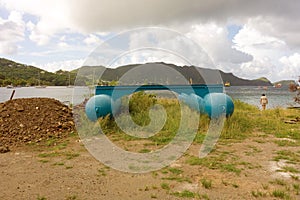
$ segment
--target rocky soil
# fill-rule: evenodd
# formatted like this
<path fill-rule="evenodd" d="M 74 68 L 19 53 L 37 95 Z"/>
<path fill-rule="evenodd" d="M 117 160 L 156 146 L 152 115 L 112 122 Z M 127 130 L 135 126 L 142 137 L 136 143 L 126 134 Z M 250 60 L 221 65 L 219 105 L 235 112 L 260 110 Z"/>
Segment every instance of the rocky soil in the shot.
<path fill-rule="evenodd" d="M 21 146 L 25 144 L 35 143 L 45 141 L 52 138 L 62 138 L 66 137 L 75 130 L 75 126 L 72 115 L 72 111 L 69 107 L 54 99 L 46 98 L 24 98 L 20 99 L 14 99 L 0 104 L 0 152 L 4 153 L 17 146 Z"/>

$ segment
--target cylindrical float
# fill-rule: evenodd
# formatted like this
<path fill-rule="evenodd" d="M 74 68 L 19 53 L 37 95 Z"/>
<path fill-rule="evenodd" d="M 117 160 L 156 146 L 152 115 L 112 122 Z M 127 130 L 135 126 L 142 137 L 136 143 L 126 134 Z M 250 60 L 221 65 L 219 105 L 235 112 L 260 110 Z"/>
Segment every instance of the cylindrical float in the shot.
<path fill-rule="evenodd" d="M 215 118 L 219 117 L 223 114 L 225 114 L 227 118 L 228 117 L 232 115 L 234 110 L 234 106 L 233 101 L 230 96 L 227 95 L 223 93 L 208 93 L 204 98 L 205 107 L 204 108 L 205 112 L 211 117 L 209 118 Z"/>
<path fill-rule="evenodd" d="M 110 96 L 101 94 L 103 95 L 97 95 L 90 98 L 85 106 L 85 111 L 88 118 L 92 121 L 96 121 L 99 117 L 103 117 L 109 114 L 114 114 L 119 110 L 121 103 L 120 105 L 120 100 L 113 101 Z"/>

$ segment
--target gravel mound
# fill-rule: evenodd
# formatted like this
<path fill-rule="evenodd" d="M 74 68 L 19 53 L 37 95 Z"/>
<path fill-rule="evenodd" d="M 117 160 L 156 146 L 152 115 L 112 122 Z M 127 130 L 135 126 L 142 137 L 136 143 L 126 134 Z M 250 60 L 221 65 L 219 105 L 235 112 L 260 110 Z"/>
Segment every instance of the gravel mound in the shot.
<path fill-rule="evenodd" d="M 75 130 L 75 125 L 73 120 L 72 111 L 69 107 L 54 99 L 46 98 L 23 98 L 21 99 L 14 99 L 0 104 L 0 148 L 3 152 L 10 147 L 39 142 L 52 138 L 62 138 L 66 137 Z"/>

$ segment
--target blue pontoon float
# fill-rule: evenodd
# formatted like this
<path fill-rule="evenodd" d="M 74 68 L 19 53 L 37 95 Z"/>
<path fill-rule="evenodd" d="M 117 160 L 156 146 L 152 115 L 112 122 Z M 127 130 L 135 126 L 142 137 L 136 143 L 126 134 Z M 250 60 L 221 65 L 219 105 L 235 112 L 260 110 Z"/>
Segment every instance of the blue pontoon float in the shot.
<path fill-rule="evenodd" d="M 146 91 L 167 90 L 172 91 L 178 94 L 179 100 L 183 101 L 186 104 L 191 108 L 196 110 L 201 113 L 205 113 L 209 115 L 210 118 L 216 118 L 222 115 L 231 116 L 234 110 L 234 105 L 232 100 L 229 96 L 224 93 L 222 84 L 213 84 L 209 85 L 203 84 L 194 84 L 190 85 L 140 85 L 142 86 L 134 85 L 103 86 L 95 86 L 95 96 L 89 99 L 86 105 L 85 110 L 87 115 L 90 120 L 95 121 L 100 117 L 104 117 L 108 114 L 113 114 L 119 109 L 120 105 L 120 99 L 124 96 L 129 95 L 135 92 L 142 91 Z"/>

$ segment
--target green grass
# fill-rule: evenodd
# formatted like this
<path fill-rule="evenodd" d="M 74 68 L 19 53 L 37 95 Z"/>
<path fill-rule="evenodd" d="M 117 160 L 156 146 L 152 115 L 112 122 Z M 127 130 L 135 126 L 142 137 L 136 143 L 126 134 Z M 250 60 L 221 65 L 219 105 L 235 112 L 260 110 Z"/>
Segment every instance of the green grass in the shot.
<path fill-rule="evenodd" d="M 181 169 L 169 167 L 168 170 L 170 172 L 173 174 L 177 175 L 182 174 L 183 171 Z"/>
<path fill-rule="evenodd" d="M 152 151 L 149 149 L 144 149 L 146 148 L 142 149 L 138 152 L 141 153 L 148 153 Z"/>
<path fill-rule="evenodd" d="M 276 197 L 277 198 L 284 199 L 288 200 L 292 198 L 288 195 L 290 194 L 288 194 L 284 191 L 282 190 L 276 189 L 272 192 L 272 196 Z"/>
<path fill-rule="evenodd" d="M 66 197 L 66 200 L 77 200 L 78 199 L 77 195 L 73 195 Z"/>
<path fill-rule="evenodd" d="M 37 200 L 47 200 L 47 198 L 43 196 L 39 196 L 38 194 Z"/>
<path fill-rule="evenodd" d="M 171 193 L 171 194 L 178 197 L 189 198 L 195 198 L 196 196 L 196 194 L 195 193 L 188 190 L 185 190 L 181 192 L 177 192 Z"/>
<path fill-rule="evenodd" d="M 235 109 L 234 113 L 231 117 L 226 120 L 221 136 L 221 139 L 229 139 L 242 140 L 250 136 L 253 131 L 255 127 L 255 122 L 251 120 L 248 120 L 253 118 L 252 113 L 253 112 L 257 112 L 257 109 L 254 107 L 239 101 L 235 101 Z"/>
<path fill-rule="evenodd" d="M 169 184 L 163 182 L 162 184 L 161 182 L 161 188 L 165 190 L 170 190 L 170 188 Z"/>
<path fill-rule="evenodd" d="M 58 166 L 61 166 L 65 164 L 62 162 L 57 162 L 52 165 Z"/>
<path fill-rule="evenodd" d="M 102 176 L 106 176 L 107 174 L 107 170 L 110 168 L 104 167 L 100 169 L 98 169 L 99 174 Z"/>
<path fill-rule="evenodd" d="M 295 192 L 296 195 L 299 195 L 300 193 L 300 185 L 298 184 L 293 184 L 293 188 Z"/>
<path fill-rule="evenodd" d="M 63 152 L 53 151 L 55 152 L 43 153 L 38 154 L 38 157 L 42 158 L 46 158 L 55 157 L 65 156 L 66 159 L 69 160 L 79 156 L 80 155 L 79 153 L 69 152 Z"/>
<path fill-rule="evenodd" d="M 42 159 L 37 161 L 40 161 L 38 162 L 44 163 L 48 163 L 50 161 L 48 160 Z"/>
<path fill-rule="evenodd" d="M 80 154 L 79 153 L 67 152 L 65 154 L 66 159 L 69 160 L 79 156 Z"/>
<path fill-rule="evenodd" d="M 276 144 L 280 147 L 284 147 L 288 146 L 295 147 L 300 146 L 300 141 L 297 141 L 293 142 L 295 141 L 285 140 L 275 140 L 274 143 Z"/>
<path fill-rule="evenodd" d="M 263 112 L 256 107 L 242 102 L 238 100 L 234 100 L 235 110 L 233 115 L 226 120 L 219 140 L 226 143 L 236 141 L 240 141 L 253 136 L 255 132 L 260 132 L 266 137 L 271 134 L 278 138 L 288 138 L 293 139 L 297 142 L 293 142 L 285 140 L 276 140 L 274 142 L 281 146 L 300 146 L 300 140 L 299 129 L 298 125 L 285 124 L 283 119 L 290 117 L 299 116 L 299 111 L 278 108 L 274 109 L 269 109 Z M 180 125 L 182 115 L 181 111 L 185 113 L 192 113 L 199 114 L 185 106 L 181 110 L 179 102 L 175 99 L 171 99 L 155 98 L 155 95 L 142 92 L 137 92 L 132 95 L 130 99 L 126 96 L 122 101 L 121 112 L 118 117 L 122 126 L 128 125 L 128 119 L 127 115 L 124 111 L 124 104 L 125 102 L 129 103 L 130 116 L 135 123 L 142 126 L 146 126 L 150 123 L 149 110 L 154 104 L 158 104 L 164 107 L 167 118 L 161 130 L 157 132 L 154 136 L 147 138 L 144 142 L 152 145 L 157 148 L 160 148 L 172 141 L 177 132 Z M 100 126 L 104 133 L 113 141 L 130 141 L 141 140 L 141 138 L 132 136 L 120 130 L 113 117 L 108 116 L 100 118 L 96 123 L 89 122 L 87 119 L 83 119 L 83 125 L 79 128 L 87 133 L 99 133 L 95 130 Z M 206 136 L 210 123 L 208 115 L 200 115 L 198 130 L 194 139 L 194 143 L 202 144 Z M 142 153 L 149 153 L 148 148 L 136 150 L 136 151 Z M 156 109 L 151 110 L 156 114 L 157 117 L 162 117 Z M 252 153 L 260 153 L 254 149 Z M 265 142 L 262 140 L 256 140 L 260 143 Z M 235 169 L 234 171 L 239 171 Z"/>
<path fill-rule="evenodd" d="M 58 152 L 51 152 L 49 153 L 42 153 L 38 155 L 38 157 L 45 158 L 52 157 L 56 157 L 60 155 Z"/>
<path fill-rule="evenodd" d="M 284 186 L 286 185 L 286 182 L 284 180 L 280 179 L 276 179 L 272 181 L 269 182 L 272 184 L 274 184 Z"/>
<path fill-rule="evenodd" d="M 299 173 L 299 170 L 291 166 L 283 166 L 283 168 L 282 166 L 280 170 L 278 170 L 276 171 L 283 172 L 298 173 Z"/>
<path fill-rule="evenodd" d="M 222 171 L 232 172 L 237 174 L 238 175 L 241 173 L 242 169 L 238 168 L 239 163 L 235 161 L 230 162 L 225 154 L 214 156 L 216 155 L 210 155 L 204 158 L 194 157 L 196 156 L 190 156 L 186 161 L 187 164 L 194 165 L 201 165 L 214 170 L 218 169 Z M 232 155 L 230 158 L 233 159 Z"/>
<path fill-rule="evenodd" d="M 275 161 L 285 160 L 292 164 L 296 164 L 300 162 L 300 154 L 289 150 L 281 150 L 279 151 L 276 152 L 277 155 L 272 159 Z"/>
<path fill-rule="evenodd" d="M 202 179 L 200 181 L 203 187 L 207 189 L 211 189 L 212 187 L 212 180 Z"/>
<path fill-rule="evenodd" d="M 267 195 L 268 194 L 261 192 L 263 191 L 255 190 L 257 191 L 253 191 L 251 192 L 252 196 L 254 196 L 256 198 L 262 197 L 266 197 Z"/>

